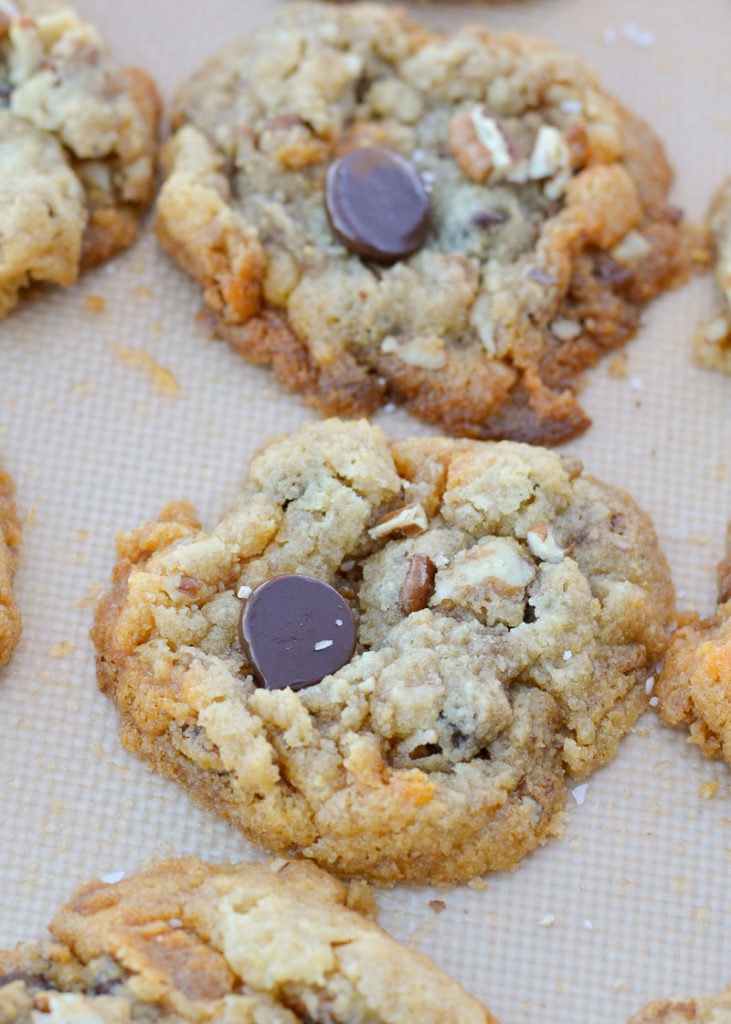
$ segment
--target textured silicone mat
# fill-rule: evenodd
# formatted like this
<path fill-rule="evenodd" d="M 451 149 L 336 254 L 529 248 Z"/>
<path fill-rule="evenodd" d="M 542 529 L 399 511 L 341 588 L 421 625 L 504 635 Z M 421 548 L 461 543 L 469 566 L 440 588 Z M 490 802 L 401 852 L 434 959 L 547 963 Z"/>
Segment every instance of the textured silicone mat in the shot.
<path fill-rule="evenodd" d="M 39 935 L 55 907 L 90 876 L 129 872 L 153 857 L 194 852 L 217 861 L 259 855 L 223 823 L 194 807 L 180 788 L 154 776 L 119 747 L 115 709 L 96 691 L 89 631 L 94 597 L 110 578 L 114 534 L 155 515 L 166 501 L 189 497 L 211 526 L 236 492 L 251 453 L 269 434 L 294 428 L 312 416 L 297 398 L 283 394 L 269 373 L 249 367 L 224 344 L 208 340 L 194 322 L 199 291 L 158 251 L 148 229 L 134 248 L 67 291 L 40 292 L 0 325 L 0 460 L 14 478 L 25 532 L 16 587 L 24 618 L 24 638 L 0 676 L 0 946 Z M 731 775 L 725 765 L 705 761 L 683 736 L 661 727 L 650 712 L 621 746 L 619 757 L 570 797 L 564 836 L 532 855 L 513 874 L 488 877 L 486 886 L 439 891 L 396 888 L 378 893 L 384 925 L 430 954 L 508 1024 L 621 1022 L 651 998 L 678 992 L 709 995 L 731 980 Z M 590 376 L 583 398 L 595 426 L 568 450 L 581 456 L 590 472 L 631 491 L 653 517 L 673 570 L 681 607 L 711 611 L 726 520 L 731 516 L 731 379 L 695 368 L 690 355 L 690 332 L 713 305 L 708 276 L 651 305 L 641 335 L 627 347 L 624 376 L 612 375 L 607 362 Z M 447 29 L 468 18 L 544 36 L 584 55 L 616 95 L 655 125 L 678 172 L 674 198 L 694 219 L 702 216 L 711 193 L 731 168 L 731 116 L 729 112 L 731 8 L 728 0 L 641 2 L 631 0 L 525 0 L 512 5 L 419 5 L 416 17 Z M 276 3 L 224 0 L 125 0 L 79 0 L 79 8 L 102 28 L 122 60 L 147 67 L 166 95 L 217 46 L 270 14 Z M 389 434 L 401 437 L 424 429 L 400 412 L 378 417 Z M 100 312 L 84 304 L 89 295 L 105 299 Z"/>

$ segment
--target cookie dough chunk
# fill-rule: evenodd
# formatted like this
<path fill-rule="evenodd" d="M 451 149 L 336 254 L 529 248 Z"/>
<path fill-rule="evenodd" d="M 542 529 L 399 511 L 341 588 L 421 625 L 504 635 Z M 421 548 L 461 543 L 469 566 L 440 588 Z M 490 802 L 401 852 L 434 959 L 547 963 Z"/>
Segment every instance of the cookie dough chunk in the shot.
<path fill-rule="evenodd" d="M 138 69 L 119 69 L 100 34 L 68 6 L 4 2 L 0 8 L 0 318 L 16 307 L 20 291 L 33 282 L 49 282 L 65 286 L 73 284 L 80 270 L 106 260 L 135 239 L 139 216 L 152 200 L 157 149 L 158 97 L 152 81 Z"/>
<path fill-rule="evenodd" d="M 708 758 L 723 758 L 731 767 L 731 523 L 727 535 L 727 554 L 718 567 L 718 606 L 714 615 L 705 620 L 696 617 L 676 630 L 671 639 L 656 689 L 660 714 L 665 722 L 672 725 L 684 725 L 689 728 L 691 741 L 699 746 Z"/>
<path fill-rule="evenodd" d="M 365 421 L 317 422 L 272 443 L 253 460 L 246 488 L 215 530 L 205 533 L 186 504 L 169 506 L 157 521 L 119 537 L 114 587 L 100 602 L 94 631 L 100 685 L 122 712 L 122 743 L 165 775 L 180 780 L 197 800 L 237 824 L 251 840 L 276 851 L 296 849 L 339 874 L 418 883 L 464 881 L 487 870 L 509 868 L 558 827 L 568 777 L 580 778 L 613 758 L 620 740 L 646 705 L 645 681 L 663 650 L 674 603 L 670 577 L 650 523 L 629 497 L 583 475 L 579 461 L 520 443 L 418 438 L 390 443 Z M 258 685 L 239 639 L 238 622 L 251 594 L 269 579 L 291 573 L 318 578 L 340 591 L 355 619 L 357 646 L 351 659 L 313 686 L 273 689 Z M 328 651 L 344 619 L 338 612 L 328 634 L 312 637 L 306 663 Z M 281 617 L 269 613 L 273 643 L 288 644 L 298 636 L 279 626 L 290 612 L 283 604 Z"/>
<path fill-rule="evenodd" d="M 684 998 L 678 997 L 661 1001 L 652 1002 L 639 1013 L 631 1018 L 628 1024 L 725 1024 L 731 1020 L 731 987 L 726 992 L 714 997 L 702 998 Z"/>
<path fill-rule="evenodd" d="M 79 890 L 49 925 L 54 942 L 27 944 L 0 956 L 0 1019 L 5 1024 L 31 1024 L 40 1020 L 103 1024 L 128 1024 L 132 1021 L 235 1021 L 240 1024 L 326 1024 L 361 1021 L 376 1024 L 497 1024 L 490 1013 L 423 955 L 402 946 L 352 906 L 354 893 L 310 863 L 283 859 L 266 864 L 208 865 L 194 858 L 158 862 L 142 872 L 111 886 L 96 880 Z"/>
<path fill-rule="evenodd" d="M 9 476 L 0 467 L 0 667 L 7 662 L 21 634 L 21 618 L 13 593 L 13 583 L 15 571 L 15 557 L 14 550 L 20 543 L 20 526 L 12 499 L 13 485 Z"/>
<path fill-rule="evenodd" d="M 709 227 L 715 250 L 715 277 L 720 303 L 718 315 L 697 332 L 694 341 L 694 350 L 700 364 L 731 374 L 731 179 L 729 179 L 718 192 L 712 204 L 709 217 Z"/>
<path fill-rule="evenodd" d="M 527 38 L 466 26 L 451 37 L 434 36 L 393 7 L 374 5 L 292 4 L 274 25 L 255 30 L 217 56 L 178 95 L 173 120 L 177 129 L 164 153 L 165 179 L 157 207 L 157 231 L 164 248 L 203 286 L 208 327 L 253 362 L 273 366 L 281 382 L 324 414 L 367 415 L 384 402 L 395 402 L 453 435 L 554 444 L 585 430 L 590 421 L 574 396 L 582 370 L 634 335 L 646 300 L 684 278 L 688 265 L 679 212 L 666 204 L 672 174 L 660 145 L 648 127 L 601 90 L 593 73 L 579 59 Z M 335 161 L 359 147 L 382 147 L 411 161 L 431 199 L 431 231 L 418 251 L 389 263 L 360 257 L 338 239 L 326 214 L 329 172 Z M 383 176 L 379 205 L 365 188 L 361 221 L 388 227 L 402 209 Z"/>

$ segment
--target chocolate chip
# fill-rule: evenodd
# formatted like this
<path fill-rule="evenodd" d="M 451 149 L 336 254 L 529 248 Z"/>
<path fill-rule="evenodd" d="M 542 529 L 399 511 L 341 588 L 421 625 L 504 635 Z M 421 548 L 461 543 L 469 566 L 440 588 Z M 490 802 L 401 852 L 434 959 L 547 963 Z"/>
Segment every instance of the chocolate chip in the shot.
<path fill-rule="evenodd" d="M 470 222 L 476 227 L 486 229 L 504 223 L 509 219 L 509 215 L 506 211 L 498 210 L 485 209 L 476 211 L 470 218 Z"/>
<path fill-rule="evenodd" d="M 333 163 L 328 170 L 326 185 L 326 209 L 334 233 L 350 250 L 362 257 L 385 263 L 391 263 L 412 253 L 424 244 L 431 227 L 429 196 L 415 168 L 407 159 L 385 148 L 375 146 L 355 149 Z"/>
<path fill-rule="evenodd" d="M 255 589 L 244 605 L 239 622 L 239 641 L 250 662 L 254 675 L 268 690 L 291 687 L 294 691 L 317 683 L 325 676 L 336 671 L 349 661 L 355 648 L 356 632 L 353 617 L 347 604 L 338 591 L 322 580 L 304 575 L 290 574 L 272 578 Z"/>
<path fill-rule="evenodd" d="M 434 562 L 425 554 L 415 553 L 410 559 L 404 580 L 399 591 L 398 604 L 400 610 L 405 616 L 426 608 L 432 592 L 436 570 Z"/>

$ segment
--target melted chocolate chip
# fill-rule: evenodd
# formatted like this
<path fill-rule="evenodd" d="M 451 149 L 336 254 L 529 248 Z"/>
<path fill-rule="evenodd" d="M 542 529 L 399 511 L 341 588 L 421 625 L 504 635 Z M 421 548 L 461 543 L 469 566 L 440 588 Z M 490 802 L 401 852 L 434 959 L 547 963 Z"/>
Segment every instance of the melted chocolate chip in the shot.
<path fill-rule="evenodd" d="M 329 168 L 326 185 L 326 209 L 334 233 L 351 251 L 365 258 L 385 263 L 391 263 L 412 253 L 424 244 L 431 227 L 429 196 L 414 166 L 401 155 L 381 147 L 364 147 L 353 150 L 333 163 Z"/>
<path fill-rule="evenodd" d="M 290 574 L 272 578 L 255 589 L 244 605 L 239 622 L 239 641 L 249 660 L 254 674 L 261 684 L 268 689 L 281 689 L 289 687 L 295 690 L 318 683 L 325 676 L 336 671 L 349 661 L 355 648 L 356 632 L 351 610 L 338 591 L 320 579 L 302 575 Z"/>

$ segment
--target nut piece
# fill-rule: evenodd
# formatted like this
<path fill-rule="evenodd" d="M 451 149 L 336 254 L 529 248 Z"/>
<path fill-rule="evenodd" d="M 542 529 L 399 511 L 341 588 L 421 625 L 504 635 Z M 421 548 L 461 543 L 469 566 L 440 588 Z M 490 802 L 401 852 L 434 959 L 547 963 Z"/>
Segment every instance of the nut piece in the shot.
<path fill-rule="evenodd" d="M 527 532 L 526 537 L 529 548 L 534 555 L 541 560 L 556 564 L 562 561 L 571 548 L 564 549 L 559 546 L 547 524 L 540 524 Z"/>
<path fill-rule="evenodd" d="M 374 539 L 380 539 L 395 533 L 404 536 L 412 536 L 424 532 L 428 526 L 428 518 L 421 504 L 412 503 L 389 513 L 380 520 L 375 526 L 368 530 L 369 535 Z"/>
<path fill-rule="evenodd" d="M 450 146 L 459 167 L 471 180 L 482 183 L 495 171 L 510 167 L 512 163 L 509 141 L 497 120 L 489 115 L 485 107 L 477 106 L 469 113 L 465 112 L 454 115 L 448 125 L 448 138 Z"/>
<path fill-rule="evenodd" d="M 405 577 L 400 589 L 398 597 L 398 607 L 405 616 L 427 607 L 433 588 L 436 571 L 436 565 L 428 556 L 420 553 L 415 553 L 410 558 Z"/>

